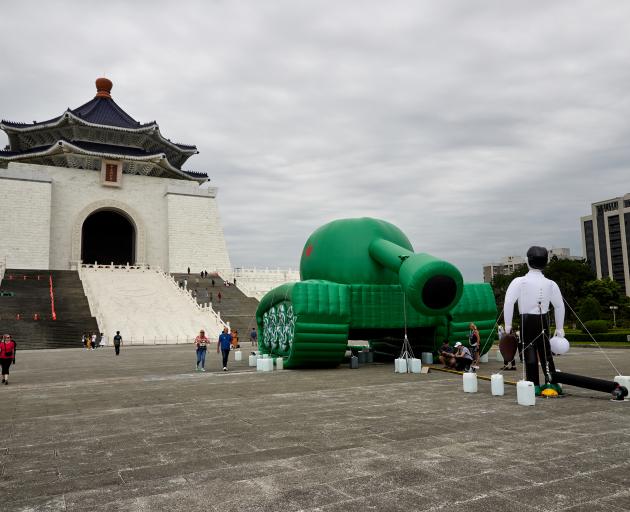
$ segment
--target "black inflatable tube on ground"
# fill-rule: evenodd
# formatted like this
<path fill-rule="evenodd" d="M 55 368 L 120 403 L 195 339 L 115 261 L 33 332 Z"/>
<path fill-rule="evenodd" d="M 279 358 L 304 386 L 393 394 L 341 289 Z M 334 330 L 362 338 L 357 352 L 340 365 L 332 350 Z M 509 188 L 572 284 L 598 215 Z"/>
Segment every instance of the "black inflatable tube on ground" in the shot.
<path fill-rule="evenodd" d="M 613 393 L 618 388 L 626 390 L 624 396 L 627 396 L 627 389 L 616 382 L 568 373 L 557 371 L 552 374 L 553 383 L 570 385 L 607 393 Z"/>

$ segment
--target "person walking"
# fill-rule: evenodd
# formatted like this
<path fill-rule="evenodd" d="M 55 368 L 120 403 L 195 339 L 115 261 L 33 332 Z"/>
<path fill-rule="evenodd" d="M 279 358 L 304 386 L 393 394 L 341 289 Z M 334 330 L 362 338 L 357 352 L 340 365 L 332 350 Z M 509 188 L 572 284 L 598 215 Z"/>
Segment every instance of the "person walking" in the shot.
<path fill-rule="evenodd" d="M 220 291 L 219 291 L 217 295 L 218 303 L 221 303 L 222 297 L 222 295 Z"/>
<path fill-rule="evenodd" d="M 114 336 L 113 340 L 115 351 L 115 355 L 118 356 L 120 352 L 120 348 L 123 342 L 122 337 L 120 334 L 120 331 L 116 331 L 116 335 Z"/>
<path fill-rule="evenodd" d="M 223 371 L 228 371 L 227 364 L 231 345 L 232 337 L 228 332 L 227 326 L 223 331 L 219 338 L 217 346 L 217 354 L 220 350 L 222 354 Z"/>
<path fill-rule="evenodd" d="M 9 334 L 4 334 L 0 343 L 0 362 L 2 377 L 2 384 L 8 385 L 9 371 L 10 366 L 15 363 L 16 344 Z"/>
<path fill-rule="evenodd" d="M 250 334 L 250 339 L 252 347 L 255 346 L 257 346 L 257 334 L 256 329 L 252 327 Z"/>
<path fill-rule="evenodd" d="M 194 342 L 196 347 L 196 354 L 197 358 L 196 367 L 196 371 L 205 372 L 205 362 L 207 347 L 209 340 L 205 335 L 205 331 L 202 329 L 199 333 Z"/>

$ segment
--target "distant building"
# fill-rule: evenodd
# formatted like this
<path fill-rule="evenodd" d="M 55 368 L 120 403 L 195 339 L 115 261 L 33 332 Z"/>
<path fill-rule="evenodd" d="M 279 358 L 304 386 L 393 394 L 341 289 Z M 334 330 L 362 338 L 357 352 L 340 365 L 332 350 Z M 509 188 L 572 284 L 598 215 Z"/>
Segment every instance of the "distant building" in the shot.
<path fill-rule="evenodd" d="M 510 274 L 517 269 L 526 265 L 526 259 L 520 256 L 508 256 L 503 258 L 501 262 L 497 263 L 490 263 L 483 266 L 483 274 L 484 282 L 491 283 L 493 279 L 496 275 L 505 275 Z"/>
<path fill-rule="evenodd" d="M 623 196 L 591 204 L 591 215 L 581 217 L 582 245 L 584 253 L 591 267 L 599 279 L 610 277 L 621 285 L 627 295 L 630 295 L 630 266 L 628 254 L 630 250 L 630 235 L 626 226 L 630 221 L 630 193 Z"/>
<path fill-rule="evenodd" d="M 505 256 L 500 263 L 490 263 L 483 266 L 483 274 L 484 282 L 491 283 L 496 275 L 506 275 L 510 274 L 516 270 L 527 265 L 527 259 L 521 256 Z M 581 259 L 580 257 L 570 256 L 570 248 L 551 248 L 549 251 L 549 260 L 555 256 L 559 259 Z"/>

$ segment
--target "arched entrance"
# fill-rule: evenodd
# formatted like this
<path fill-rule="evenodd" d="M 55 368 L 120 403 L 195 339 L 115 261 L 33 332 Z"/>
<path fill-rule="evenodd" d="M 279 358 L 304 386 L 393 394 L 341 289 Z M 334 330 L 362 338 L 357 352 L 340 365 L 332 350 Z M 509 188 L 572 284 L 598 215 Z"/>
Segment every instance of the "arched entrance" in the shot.
<path fill-rule="evenodd" d="M 136 229 L 127 216 L 113 210 L 99 210 L 89 215 L 83 223 L 81 241 L 81 260 L 85 263 L 92 263 L 96 261 L 105 264 L 113 263 L 117 265 L 135 264 Z"/>

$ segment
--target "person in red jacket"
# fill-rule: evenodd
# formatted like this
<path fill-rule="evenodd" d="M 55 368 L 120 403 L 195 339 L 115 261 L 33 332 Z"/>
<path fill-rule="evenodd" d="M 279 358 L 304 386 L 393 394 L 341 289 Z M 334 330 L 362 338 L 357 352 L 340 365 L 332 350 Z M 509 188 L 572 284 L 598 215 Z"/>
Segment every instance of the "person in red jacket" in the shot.
<path fill-rule="evenodd" d="M 15 364 L 15 360 L 16 344 L 9 334 L 5 334 L 0 342 L 0 364 L 2 371 L 2 382 L 4 385 L 8 385 L 9 369 L 12 363 Z"/>

